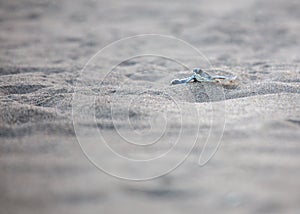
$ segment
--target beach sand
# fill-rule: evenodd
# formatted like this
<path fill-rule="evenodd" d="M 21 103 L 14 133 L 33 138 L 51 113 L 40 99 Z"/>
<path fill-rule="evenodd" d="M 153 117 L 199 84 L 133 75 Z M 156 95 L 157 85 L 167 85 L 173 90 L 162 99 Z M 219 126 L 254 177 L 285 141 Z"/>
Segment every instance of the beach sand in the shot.
<path fill-rule="evenodd" d="M 7 214 L 20 213 L 73 213 L 261 213 L 298 213 L 300 209 L 300 59 L 299 55 L 300 13 L 300 1 L 269 0 L 265 1 L 216 1 L 155 1 L 37 0 L 2 0 L 0 7 L 0 211 Z M 157 48 L 168 57 L 168 53 L 183 57 L 183 61 L 201 67 L 211 73 L 238 76 L 234 84 L 224 85 L 217 83 L 193 83 L 186 85 L 170 85 L 171 80 L 191 76 L 190 68 L 162 56 L 136 56 L 119 64 L 112 70 L 106 70 L 123 55 L 134 55 L 144 48 Z M 201 58 L 198 65 L 193 63 L 197 57 L 186 49 L 180 48 L 181 42 L 168 43 L 158 39 L 124 43 L 102 58 L 95 58 L 85 68 L 86 63 L 102 48 L 120 39 L 139 34 L 159 34 L 172 36 L 184 40 L 200 51 L 207 59 Z M 121 158 L 114 158 L 101 144 L 104 140 L 115 151 L 131 159 L 151 159 L 173 148 L 178 136 L 178 146 L 156 163 L 150 160 L 144 165 L 132 165 Z M 136 145 L 125 144 L 136 142 L 141 144 L 159 139 L 152 150 L 149 145 L 136 150 Z M 141 182 L 129 181 L 123 178 L 149 179 Z M 104 172 L 96 167 L 98 163 L 104 166 Z M 92 164 L 89 158 L 97 163 Z"/>

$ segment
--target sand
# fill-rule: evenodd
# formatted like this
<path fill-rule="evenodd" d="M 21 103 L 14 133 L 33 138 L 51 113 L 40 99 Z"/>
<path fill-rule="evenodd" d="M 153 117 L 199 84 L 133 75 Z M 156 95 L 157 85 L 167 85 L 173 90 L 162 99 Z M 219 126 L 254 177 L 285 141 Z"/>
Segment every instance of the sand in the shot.
<path fill-rule="evenodd" d="M 0 213 L 44 213 L 198 213 L 298 213 L 300 208 L 300 161 L 299 157 L 300 147 L 300 75 L 299 64 L 300 5 L 298 1 L 236 1 L 127 1 L 39 0 L 11 1 L 0 1 Z M 170 85 L 170 80 L 191 75 L 190 66 L 199 66 L 213 74 L 236 75 L 237 79 L 233 84 L 193 83 L 186 85 Z M 184 40 L 199 50 L 207 59 L 199 57 L 180 43 L 176 43 L 172 38 L 139 40 L 125 43 L 97 56 L 85 67 L 86 63 L 102 48 L 120 39 L 140 34 L 159 34 L 172 36 Z M 118 61 L 122 57 L 140 54 L 144 50 L 159 50 L 164 56 L 138 56 L 122 62 Z M 104 140 L 116 152 L 130 159 L 147 161 L 142 162 L 114 157 L 104 145 Z M 184 65 L 165 57 L 176 56 Z M 126 180 L 130 180 L 148 179 L 140 182 Z M 150 160 L 160 155 L 162 159 Z M 152 145 L 132 145 L 155 143 Z M 116 67 L 109 71 L 115 62 Z"/>

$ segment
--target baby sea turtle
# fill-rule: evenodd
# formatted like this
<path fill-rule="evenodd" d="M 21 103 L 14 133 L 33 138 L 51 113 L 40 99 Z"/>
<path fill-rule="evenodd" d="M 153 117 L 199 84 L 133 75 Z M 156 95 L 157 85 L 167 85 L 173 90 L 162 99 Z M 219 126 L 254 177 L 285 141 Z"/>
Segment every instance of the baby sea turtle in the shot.
<path fill-rule="evenodd" d="M 222 76 L 218 75 L 212 76 L 202 70 L 203 69 L 198 68 L 194 68 L 193 71 L 193 75 L 187 78 L 181 79 L 176 79 L 171 81 L 171 83 L 172 85 L 189 83 L 192 82 L 220 82 L 221 80 L 225 80 L 232 81 L 236 79 L 236 76 Z"/>

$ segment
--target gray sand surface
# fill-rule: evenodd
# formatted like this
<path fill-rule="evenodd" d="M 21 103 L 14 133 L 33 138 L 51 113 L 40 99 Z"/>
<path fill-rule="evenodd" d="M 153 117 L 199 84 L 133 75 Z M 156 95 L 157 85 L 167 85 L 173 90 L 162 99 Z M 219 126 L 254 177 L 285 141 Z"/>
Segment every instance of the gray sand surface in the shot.
<path fill-rule="evenodd" d="M 300 213 L 300 58 L 299 54 L 300 34 L 300 2 L 296 0 L 241 1 L 237 0 L 183 1 L 152 1 L 44 0 L 0 0 L 0 214 L 103 213 Z M 210 66 L 200 59 L 199 66 L 210 70 L 214 74 L 237 75 L 237 82 L 229 85 L 192 83 L 188 85 L 170 86 L 171 79 L 188 77 L 191 73 L 186 67 L 164 57 L 150 56 L 137 57 L 123 62 L 106 76 L 107 69 L 120 55 L 134 54 L 144 47 L 151 48 L 160 47 L 163 53 L 178 54 L 187 62 L 192 64 L 195 56 L 187 51 L 159 40 L 142 42 L 117 49 L 82 70 L 90 58 L 102 48 L 114 41 L 134 35 L 151 33 L 174 36 L 189 43 L 201 51 L 209 60 Z M 169 154 L 168 159 L 158 163 L 135 167 L 113 158 L 95 142 L 101 141 L 96 133 L 101 134 L 114 150 L 130 158 L 150 158 L 168 150 L 182 127 L 184 131 L 175 152 Z M 91 156 L 102 163 L 113 172 L 134 177 L 155 175 L 160 169 L 169 169 L 187 153 L 197 133 L 198 139 L 188 158 L 175 170 L 159 178 L 143 182 L 122 180 L 111 176 L 95 167 L 84 154 L 78 142 L 89 151 Z M 139 143 L 156 138 L 164 128 L 160 115 L 167 116 L 167 128 L 159 143 L 149 152 L 134 149 L 134 145 L 126 145 L 122 135 L 129 139 L 135 136 Z M 208 158 L 221 139 L 218 151 L 204 166 L 199 166 L 198 159 L 208 137 L 209 143 L 203 158 Z M 151 120 L 156 125 L 151 128 Z M 177 108 L 175 100 L 182 109 Z"/>

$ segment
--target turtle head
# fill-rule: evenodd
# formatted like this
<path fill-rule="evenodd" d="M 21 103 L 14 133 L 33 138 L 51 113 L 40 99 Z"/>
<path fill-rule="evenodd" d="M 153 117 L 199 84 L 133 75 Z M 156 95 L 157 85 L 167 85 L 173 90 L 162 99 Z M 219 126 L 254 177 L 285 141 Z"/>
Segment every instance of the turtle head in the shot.
<path fill-rule="evenodd" d="M 193 71 L 195 74 L 202 74 L 204 72 L 199 68 L 194 68 Z"/>

